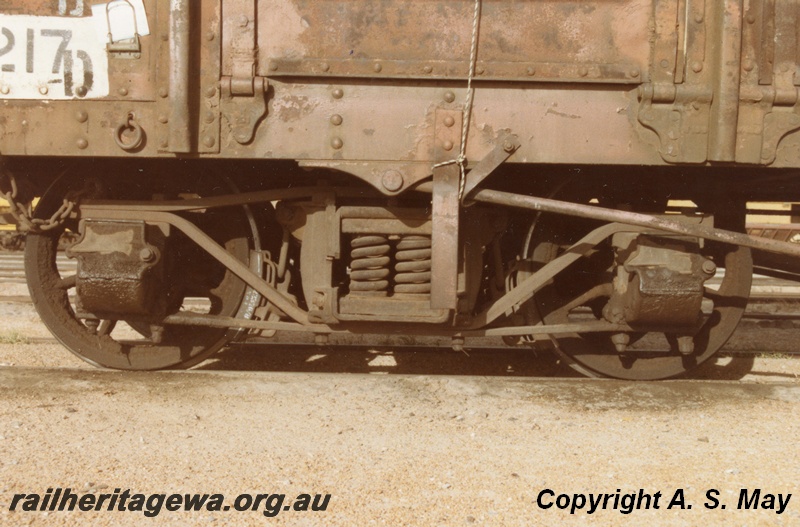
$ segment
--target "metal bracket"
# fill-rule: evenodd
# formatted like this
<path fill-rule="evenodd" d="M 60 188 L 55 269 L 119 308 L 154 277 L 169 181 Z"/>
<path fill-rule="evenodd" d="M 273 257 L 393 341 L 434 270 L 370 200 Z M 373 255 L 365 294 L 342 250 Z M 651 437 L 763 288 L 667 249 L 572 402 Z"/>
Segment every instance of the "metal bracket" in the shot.
<path fill-rule="evenodd" d="M 258 22 L 256 4 L 256 0 L 242 0 L 234 2 L 224 2 L 223 7 L 222 19 L 223 33 L 223 56 L 221 88 L 221 110 L 231 127 L 234 139 L 238 144 L 246 144 L 252 141 L 258 124 L 266 113 L 266 94 L 268 87 L 267 78 L 255 76 L 258 54 L 258 45 L 256 31 Z"/>
<path fill-rule="evenodd" d="M 222 113 L 231 126 L 234 139 L 240 144 L 246 144 L 253 140 L 256 127 L 267 112 L 266 92 L 268 88 L 268 80 L 262 77 L 255 77 L 245 80 L 226 77 L 222 79 L 221 88 L 223 107 Z"/>
<path fill-rule="evenodd" d="M 129 0 L 115 0 L 106 4 L 105 9 L 106 21 L 108 29 L 108 41 L 106 46 L 108 54 L 113 54 L 114 58 L 127 59 L 139 59 L 141 56 L 141 46 L 135 9 Z M 126 6 L 132 11 L 134 26 L 134 38 L 124 40 L 117 42 L 113 42 L 109 10 L 115 6 L 123 7 Z"/>
<path fill-rule="evenodd" d="M 466 202 L 469 196 L 476 188 L 517 150 L 522 146 L 517 135 L 513 134 L 508 134 L 498 141 L 494 149 L 475 166 L 466 176 L 466 182 L 463 194 L 462 201 Z"/>
<path fill-rule="evenodd" d="M 710 91 L 700 86 L 664 84 L 641 85 L 639 91 L 640 107 L 638 117 L 639 122 L 656 133 L 660 141 L 660 154 L 667 163 L 703 163 L 708 160 L 709 122 L 712 95 Z"/>
<path fill-rule="evenodd" d="M 459 184 L 460 170 L 458 164 L 451 163 L 435 166 L 433 170 L 432 214 L 431 301 L 431 309 L 453 309 L 457 308 L 460 210 L 459 195 Z M 440 109 L 436 109 L 434 132 L 434 158 L 437 164 L 453 160 L 460 150 L 460 134 L 463 116 L 461 111 Z"/>

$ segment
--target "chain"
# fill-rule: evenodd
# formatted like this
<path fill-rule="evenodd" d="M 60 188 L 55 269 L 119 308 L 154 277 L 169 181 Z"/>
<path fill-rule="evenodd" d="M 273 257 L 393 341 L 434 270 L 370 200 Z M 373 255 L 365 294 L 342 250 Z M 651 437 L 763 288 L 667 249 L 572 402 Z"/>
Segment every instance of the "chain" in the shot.
<path fill-rule="evenodd" d="M 64 199 L 61 206 L 47 219 L 33 218 L 32 213 L 31 203 L 18 201 L 19 190 L 16 178 L 4 170 L 0 175 L 0 196 L 9 203 L 10 213 L 16 222 L 20 231 L 27 232 L 46 232 L 60 227 L 70 216 L 74 210 L 80 198 L 86 191 L 72 192 L 68 193 Z M 9 188 L 8 192 L 2 189 Z"/>
<path fill-rule="evenodd" d="M 466 182 L 466 147 L 473 105 L 474 95 L 473 81 L 474 79 L 477 60 L 477 51 L 481 10 L 482 4 L 481 0 L 475 0 L 473 16 L 472 33 L 472 37 L 470 51 L 469 68 L 466 99 L 464 106 L 464 117 L 462 121 L 462 128 L 460 152 L 457 158 L 439 163 L 432 167 L 436 168 L 453 164 L 457 164 L 460 170 L 459 185 L 459 203 L 463 200 Z"/>

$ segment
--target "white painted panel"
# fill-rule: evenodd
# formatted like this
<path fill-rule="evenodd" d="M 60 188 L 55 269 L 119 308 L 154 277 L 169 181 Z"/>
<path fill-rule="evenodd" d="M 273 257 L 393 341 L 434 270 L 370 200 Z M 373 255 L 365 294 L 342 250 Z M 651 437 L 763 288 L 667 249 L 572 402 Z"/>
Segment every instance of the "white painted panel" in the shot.
<path fill-rule="evenodd" d="M 0 99 L 24 99 L 55 100 L 105 97 L 109 94 L 108 61 L 104 42 L 99 40 L 91 18 L 51 17 L 0 14 Z"/>

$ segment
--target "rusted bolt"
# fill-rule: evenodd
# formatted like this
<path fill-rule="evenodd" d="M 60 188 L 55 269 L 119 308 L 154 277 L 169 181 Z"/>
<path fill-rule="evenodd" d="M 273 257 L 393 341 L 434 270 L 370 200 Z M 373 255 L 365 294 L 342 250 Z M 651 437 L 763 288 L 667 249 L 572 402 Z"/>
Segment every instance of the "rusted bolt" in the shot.
<path fill-rule="evenodd" d="M 447 103 L 451 103 L 455 101 L 455 94 L 451 91 L 446 91 L 444 95 L 444 99 Z"/>
<path fill-rule="evenodd" d="M 163 343 L 164 332 L 165 328 L 161 325 L 150 324 L 150 339 L 152 343 L 157 345 Z"/>
<path fill-rule="evenodd" d="M 325 303 L 325 295 L 321 293 L 316 293 L 313 298 L 312 300 L 312 304 L 316 307 L 320 309 L 324 307 Z"/>
<path fill-rule="evenodd" d="M 478 66 L 476 69 L 476 73 L 479 75 L 483 75 L 485 72 L 485 68 L 482 66 Z"/>
<path fill-rule="evenodd" d="M 343 147 L 343 143 L 342 139 L 338 138 L 333 138 L 331 141 L 331 147 L 337 150 L 342 148 Z"/>
<path fill-rule="evenodd" d="M 88 142 L 85 138 L 81 138 L 76 141 L 76 146 L 80 149 L 82 150 L 87 148 L 88 146 Z"/>
<path fill-rule="evenodd" d="M 755 23 L 756 19 L 755 14 L 751 13 L 753 12 L 748 12 L 746 19 L 749 24 L 751 24 Z"/>
<path fill-rule="evenodd" d="M 141 261 L 146 262 L 150 262 L 154 260 L 156 256 L 155 252 L 151 249 L 146 247 L 141 249 L 139 255 Z"/>
<path fill-rule="evenodd" d="M 640 72 L 638 68 L 632 68 L 629 73 L 629 75 L 633 78 L 638 78 L 640 74 Z"/>
<path fill-rule="evenodd" d="M 207 98 L 211 98 L 215 96 L 217 92 L 215 86 L 210 86 L 206 88 L 205 94 Z"/>
<path fill-rule="evenodd" d="M 3 86 L 1 87 L 0 88 L 0 93 L 3 93 L 1 94 L 6 95 L 10 93 L 10 88 L 7 86 Z"/>
<path fill-rule="evenodd" d="M 340 99 L 343 97 L 344 93 L 342 89 L 338 88 L 332 91 L 332 95 L 334 99 Z"/>
<path fill-rule="evenodd" d="M 526 68 L 526 74 L 529 76 L 534 76 L 536 72 L 536 70 L 534 67 L 530 66 Z"/>
<path fill-rule="evenodd" d="M 342 124 L 343 120 L 342 116 L 338 114 L 335 114 L 330 117 L 330 121 L 332 125 L 338 126 Z"/>
<path fill-rule="evenodd" d="M 162 114 L 158 116 L 158 121 L 162 124 L 167 124 L 169 120 L 167 115 L 163 114 Z"/>
<path fill-rule="evenodd" d="M 610 309 L 607 305 L 603 311 L 603 316 L 609 321 L 613 323 L 620 323 L 624 322 L 624 312 L 619 306 L 615 306 Z"/>
<path fill-rule="evenodd" d="M 702 271 L 707 274 L 712 275 L 716 273 L 717 267 L 715 263 L 713 261 L 709 260 L 705 260 L 702 264 Z"/>
<path fill-rule="evenodd" d="M 697 24 L 701 23 L 704 21 L 704 17 L 702 13 L 697 13 L 694 19 Z"/>
<path fill-rule="evenodd" d="M 166 32 L 162 32 L 160 35 L 161 40 L 165 42 L 169 40 L 169 34 Z"/>
<path fill-rule="evenodd" d="M 586 77 L 588 74 L 588 68 L 584 66 L 580 66 L 582 67 L 579 67 L 578 72 L 579 76 L 584 77 Z"/>
<path fill-rule="evenodd" d="M 269 67 L 270 71 L 276 71 L 280 68 L 279 67 L 278 63 L 273 61 L 269 63 Z"/>
<path fill-rule="evenodd" d="M 423 72 L 427 74 L 428 74 L 432 73 L 433 69 L 432 66 L 428 65 L 427 65 L 423 67 Z"/>
<path fill-rule="evenodd" d="M 748 72 L 753 70 L 755 65 L 753 61 L 748 59 L 743 62 L 743 69 Z"/>
<path fill-rule="evenodd" d="M 206 135 L 203 139 L 203 143 L 206 147 L 210 148 L 214 146 L 216 142 L 215 138 L 214 137 L 210 135 Z"/>
<path fill-rule="evenodd" d="M 75 115 L 75 119 L 80 123 L 85 123 L 88 119 L 88 113 L 85 111 L 77 111 Z"/>
<path fill-rule="evenodd" d="M 377 63 L 373 65 L 373 68 L 374 72 L 379 73 L 382 71 L 382 65 L 379 63 Z"/>
<path fill-rule="evenodd" d="M 128 95 L 128 91 L 127 88 L 122 87 L 118 89 L 118 94 L 121 96 L 126 96 Z"/>
<path fill-rule="evenodd" d="M 453 117 L 448 115 L 444 118 L 443 123 L 446 127 L 451 127 L 454 125 L 455 121 Z"/>
<path fill-rule="evenodd" d="M 161 98 L 165 98 L 168 97 L 169 93 L 168 89 L 166 87 L 162 87 L 160 88 L 159 89 L 158 94 Z"/>
<path fill-rule="evenodd" d="M 611 339 L 618 353 L 625 353 L 630 342 L 630 335 L 623 333 L 616 333 L 611 336 Z"/>
<path fill-rule="evenodd" d="M 161 150 L 165 150 L 169 147 L 169 143 L 168 140 L 164 139 L 166 140 L 162 140 L 159 146 L 159 147 Z"/>
<path fill-rule="evenodd" d="M 49 88 L 46 86 L 43 86 L 39 87 L 39 93 L 42 95 L 47 95 L 49 91 Z"/>
<path fill-rule="evenodd" d="M 451 141 L 447 140 L 445 141 L 444 141 L 442 146 L 444 150 L 449 151 L 453 149 L 454 145 L 455 144 Z"/>
<path fill-rule="evenodd" d="M 692 70 L 696 73 L 697 73 L 701 72 L 703 68 L 703 64 L 701 62 L 697 61 L 692 63 Z"/>
<path fill-rule="evenodd" d="M 503 144 L 503 148 L 505 152 L 510 153 L 514 151 L 515 149 L 515 145 L 510 141 L 505 141 Z"/>
<path fill-rule="evenodd" d="M 669 67 L 670 65 L 670 61 L 667 59 L 662 59 L 660 62 L 660 66 L 664 69 L 670 68 Z"/>
<path fill-rule="evenodd" d="M 215 114 L 211 111 L 207 111 L 204 116 L 204 121 L 208 124 L 210 124 L 214 122 L 216 118 Z"/>
<path fill-rule="evenodd" d="M 240 27 L 244 28 L 248 26 L 249 22 L 249 18 L 245 15 L 241 15 L 239 18 L 238 22 Z"/>
<path fill-rule="evenodd" d="M 691 336 L 680 336 L 677 338 L 678 350 L 682 355 L 689 355 L 693 353 L 695 348 L 694 338 Z"/>
<path fill-rule="evenodd" d="M 393 192 L 397 192 L 403 187 L 404 181 L 403 175 L 399 171 L 395 170 L 388 170 L 383 174 L 382 179 L 382 184 L 384 188 L 388 191 Z"/>
<path fill-rule="evenodd" d="M 330 69 L 330 65 L 327 63 L 322 63 L 321 66 L 322 71 L 324 72 L 328 72 Z"/>
<path fill-rule="evenodd" d="M 213 31 L 209 31 L 206 35 L 206 40 L 209 41 L 214 41 L 216 37 L 215 33 Z"/>
<path fill-rule="evenodd" d="M 88 89 L 84 86 L 78 86 L 75 90 L 76 95 L 79 97 L 84 97 L 88 94 Z"/>
<path fill-rule="evenodd" d="M 92 335 L 96 335 L 98 331 L 99 327 L 100 321 L 99 319 L 84 319 L 84 324 L 89 331 Z"/>

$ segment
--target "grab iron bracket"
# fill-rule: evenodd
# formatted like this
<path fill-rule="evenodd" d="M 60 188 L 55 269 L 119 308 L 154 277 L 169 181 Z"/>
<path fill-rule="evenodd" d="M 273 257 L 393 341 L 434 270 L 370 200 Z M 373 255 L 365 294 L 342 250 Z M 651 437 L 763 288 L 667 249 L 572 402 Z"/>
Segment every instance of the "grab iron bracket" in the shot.
<path fill-rule="evenodd" d="M 500 139 L 493 150 L 476 165 L 467 175 L 462 200 L 462 202 L 466 202 L 473 191 L 503 163 L 522 146 L 517 135 L 513 134 L 508 134 Z"/>

